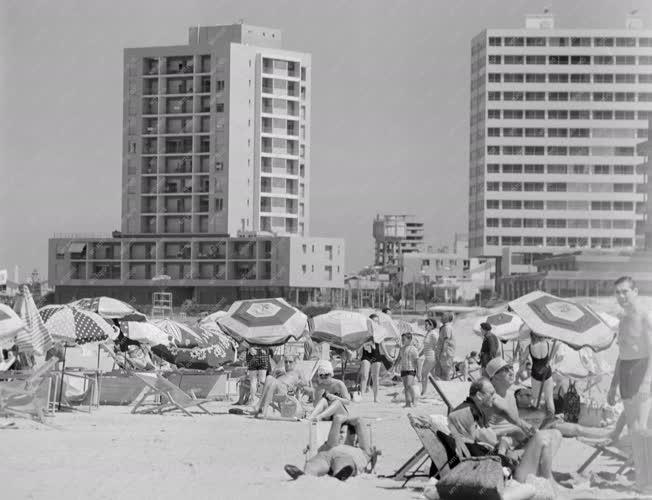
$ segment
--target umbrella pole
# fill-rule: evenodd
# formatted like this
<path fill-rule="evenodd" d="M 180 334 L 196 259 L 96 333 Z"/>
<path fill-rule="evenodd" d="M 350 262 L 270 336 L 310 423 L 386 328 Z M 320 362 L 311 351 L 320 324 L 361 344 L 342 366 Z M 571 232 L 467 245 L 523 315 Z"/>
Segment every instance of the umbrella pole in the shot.
<path fill-rule="evenodd" d="M 62 396 L 64 381 L 64 377 L 66 358 L 67 346 L 68 345 L 64 344 L 64 354 L 62 364 L 61 376 L 61 380 L 59 390 L 58 403 L 58 407 L 57 411 L 61 411 L 61 404 Z"/>

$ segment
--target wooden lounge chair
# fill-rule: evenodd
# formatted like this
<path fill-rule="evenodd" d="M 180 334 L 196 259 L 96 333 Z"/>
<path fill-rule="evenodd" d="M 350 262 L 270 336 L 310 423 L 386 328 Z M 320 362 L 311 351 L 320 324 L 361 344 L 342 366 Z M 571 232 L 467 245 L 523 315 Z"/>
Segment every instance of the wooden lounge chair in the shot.
<path fill-rule="evenodd" d="M 50 404 L 51 386 L 50 373 L 55 364 L 58 362 L 58 358 L 53 357 L 31 373 L 28 378 L 21 380 L 16 380 L 0 383 L 0 415 L 34 418 L 41 422 L 44 420 L 44 413 L 48 411 Z"/>
<path fill-rule="evenodd" d="M 142 381 L 147 387 L 144 393 L 136 403 L 132 411 L 133 414 L 159 413 L 160 414 L 172 411 L 178 410 L 191 417 L 192 413 L 188 411 L 188 408 L 197 407 L 205 413 L 211 415 L 213 414 L 202 405 L 212 400 L 206 399 L 197 399 L 188 394 L 158 373 L 143 373 L 133 372 L 133 375 Z M 140 409 L 144 404 L 145 400 L 152 395 L 157 395 L 160 399 L 161 403 L 150 408 Z"/>
<path fill-rule="evenodd" d="M 428 418 L 418 417 L 408 414 L 408 418 L 413 429 L 417 435 L 423 446 L 424 454 L 412 457 L 414 460 L 411 466 L 421 461 L 418 466 L 414 468 L 413 472 L 409 474 L 403 474 L 401 479 L 405 479 L 401 487 L 405 487 L 409 480 L 418 476 L 430 476 L 430 474 L 423 474 L 419 472 L 428 459 L 432 460 L 436 478 L 440 479 L 446 475 L 459 461 L 456 456 L 454 450 L 447 447 L 441 439 L 448 434 L 447 430 L 439 427 Z"/>
<path fill-rule="evenodd" d="M 462 381 L 436 381 L 433 376 L 429 375 L 429 380 L 444 403 L 447 408 L 447 414 L 464 401 L 468 396 L 471 383 Z M 422 463 L 417 469 L 418 470 L 428 458 L 428 453 L 424 445 L 417 451 L 402 465 L 397 470 L 394 474 L 388 477 L 399 480 L 405 480 L 410 470 L 416 465 Z M 410 478 L 415 477 L 413 474 Z"/>
<path fill-rule="evenodd" d="M 599 457 L 603 455 L 620 462 L 617 470 L 617 474 L 622 474 L 624 471 L 633 466 L 632 457 L 626 453 L 626 451 L 613 445 L 607 445 L 596 443 L 592 443 L 586 440 L 580 440 L 585 444 L 595 450 L 587 460 L 578 468 L 577 473 L 582 475 L 590 465 Z"/>

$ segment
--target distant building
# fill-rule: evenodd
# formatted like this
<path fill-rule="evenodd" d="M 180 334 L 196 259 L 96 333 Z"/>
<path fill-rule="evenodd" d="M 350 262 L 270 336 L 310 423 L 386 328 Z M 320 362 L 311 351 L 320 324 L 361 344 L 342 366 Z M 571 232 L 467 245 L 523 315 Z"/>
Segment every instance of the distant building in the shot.
<path fill-rule="evenodd" d="M 486 29 L 473 38 L 471 48 L 469 246 L 470 256 L 501 259 L 505 248 L 509 248 L 520 266 L 530 266 L 552 254 L 566 253 L 574 249 L 629 250 L 642 248 L 646 213 L 650 210 L 643 158 L 636 145 L 648 138 L 649 120 L 652 115 L 652 31 L 643 27 L 641 19 L 628 18 L 625 29 L 560 29 L 555 27 L 553 15 L 527 16 L 525 27 L 516 29 Z"/>
<path fill-rule="evenodd" d="M 630 276 L 635 280 L 641 294 L 652 295 L 652 252 L 612 252 L 589 250 L 555 255 L 535 262 L 537 272 L 510 276 L 502 276 L 499 280 L 500 297 L 509 301 L 535 290 L 542 290 L 561 297 L 614 295 L 614 281 L 624 275 Z"/>
<path fill-rule="evenodd" d="M 388 266 L 396 266 L 399 260 L 400 255 L 416 252 L 424 251 L 424 223 L 412 215 L 378 215 L 373 223 L 373 235 L 375 243 L 375 265 L 383 267 Z"/>
<path fill-rule="evenodd" d="M 344 282 L 344 242 L 340 239 L 310 237 L 309 222 L 311 54 L 283 50 L 281 30 L 242 24 L 189 28 L 188 44 L 124 49 L 123 102 L 122 226 L 112 237 L 56 236 L 49 241 L 49 286 L 56 286 L 55 301 L 64 303 L 76 298 L 107 295 L 149 305 L 154 291 L 172 291 L 175 306 L 190 298 L 205 305 L 245 298 L 280 296 L 302 304 L 321 295 L 335 302 Z"/>

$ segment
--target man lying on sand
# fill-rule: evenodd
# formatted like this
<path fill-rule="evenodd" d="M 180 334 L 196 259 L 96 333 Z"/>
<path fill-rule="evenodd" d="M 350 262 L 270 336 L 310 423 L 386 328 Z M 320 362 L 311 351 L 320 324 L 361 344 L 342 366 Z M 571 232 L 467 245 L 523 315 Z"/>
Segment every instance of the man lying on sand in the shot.
<path fill-rule="evenodd" d="M 344 415 L 334 415 L 327 440 L 318 453 L 307 462 L 304 471 L 293 465 L 286 465 L 284 469 L 293 480 L 305 474 L 315 476 L 331 475 L 336 478 L 343 481 L 364 471 L 368 464 L 372 455 L 369 438 L 359 418 L 349 418 Z"/>
<path fill-rule="evenodd" d="M 333 378 L 334 374 L 332 364 L 328 361 L 320 360 L 317 371 L 318 378 L 315 384 L 314 409 L 312 413 L 308 416 L 308 420 L 329 420 L 336 415 L 348 415 L 348 411 L 346 407 L 349 403 L 351 399 L 350 395 L 344 383 L 340 380 Z"/>
<path fill-rule="evenodd" d="M 490 426 L 487 415 L 491 410 L 497 393 L 488 378 L 481 378 L 472 383 L 468 399 L 448 415 L 451 436 L 456 442 L 458 450 L 458 456 L 462 457 L 463 442 L 472 456 L 499 455 L 504 465 L 511 468 L 515 479 L 520 482 L 524 482 L 530 474 L 554 481 L 552 475 L 552 460 L 560 446 L 562 438 L 560 431 L 552 429 L 534 432 L 527 442 L 520 457 L 514 454 L 511 449 L 511 439 L 506 437 L 498 438 L 497 434 Z"/>
<path fill-rule="evenodd" d="M 264 417 L 266 410 L 274 400 L 274 396 L 283 396 L 292 395 L 302 388 L 308 385 L 308 381 L 304 379 L 303 375 L 300 371 L 295 369 L 296 361 L 296 357 L 286 357 L 284 361 L 286 371 L 277 377 L 267 375 L 262 392 L 262 395 L 258 403 L 254 406 L 252 414 L 258 418 Z"/>

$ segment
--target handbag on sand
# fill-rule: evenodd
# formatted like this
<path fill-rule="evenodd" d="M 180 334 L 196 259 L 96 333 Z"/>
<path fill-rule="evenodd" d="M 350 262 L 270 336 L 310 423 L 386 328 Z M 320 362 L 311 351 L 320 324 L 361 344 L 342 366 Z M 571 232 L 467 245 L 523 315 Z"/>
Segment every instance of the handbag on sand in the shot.
<path fill-rule="evenodd" d="M 579 418 L 581 406 L 581 400 L 575 386 L 575 382 L 570 382 L 568 389 L 564 396 L 563 408 L 564 420 L 570 423 L 577 423 Z"/>
<path fill-rule="evenodd" d="M 473 457 L 464 459 L 437 483 L 436 487 L 441 500 L 463 500 L 474 499 L 501 500 L 505 484 L 503 471 L 500 458 L 493 456 L 484 456 L 482 457 Z"/>

